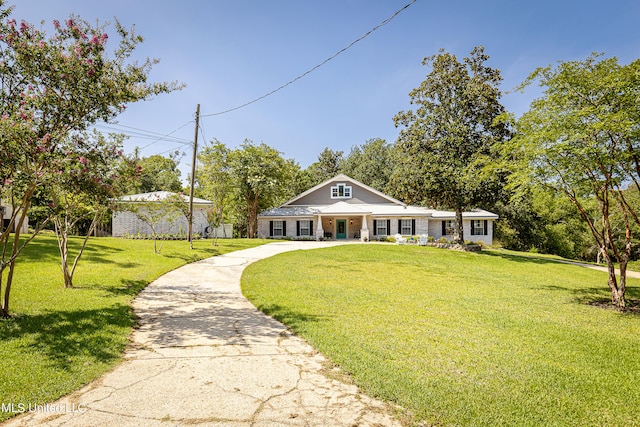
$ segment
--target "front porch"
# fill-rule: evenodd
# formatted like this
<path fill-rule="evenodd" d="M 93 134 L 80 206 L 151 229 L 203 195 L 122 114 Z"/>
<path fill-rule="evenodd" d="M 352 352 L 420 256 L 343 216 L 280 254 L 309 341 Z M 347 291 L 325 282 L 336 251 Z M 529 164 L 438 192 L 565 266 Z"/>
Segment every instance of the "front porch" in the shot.
<path fill-rule="evenodd" d="M 318 214 L 316 220 L 317 227 L 315 231 L 316 240 L 359 240 L 364 242 L 369 241 L 370 237 L 369 229 L 367 223 L 367 215 L 324 215 Z"/>

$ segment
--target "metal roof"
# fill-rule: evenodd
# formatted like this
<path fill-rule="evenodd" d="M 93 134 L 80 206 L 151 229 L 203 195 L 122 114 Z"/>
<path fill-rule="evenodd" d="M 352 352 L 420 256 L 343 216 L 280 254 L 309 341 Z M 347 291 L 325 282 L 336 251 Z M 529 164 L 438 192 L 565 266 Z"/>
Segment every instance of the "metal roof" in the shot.
<path fill-rule="evenodd" d="M 175 193 L 167 191 L 155 191 L 157 192 L 152 192 L 129 195 L 118 198 L 118 201 L 125 202 L 159 202 L 167 200 L 168 198 L 178 196 L 182 198 L 185 202 L 189 202 L 189 196 L 187 195 Z M 213 202 L 207 200 L 193 197 L 193 203 L 198 204 L 208 204 L 213 205 Z"/>

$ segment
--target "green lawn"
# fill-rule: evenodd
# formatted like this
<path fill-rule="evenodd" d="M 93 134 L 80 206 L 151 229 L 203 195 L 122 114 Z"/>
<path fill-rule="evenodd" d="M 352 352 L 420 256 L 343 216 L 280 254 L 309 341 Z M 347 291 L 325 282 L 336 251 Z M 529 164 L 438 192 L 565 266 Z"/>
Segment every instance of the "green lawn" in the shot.
<path fill-rule="evenodd" d="M 192 261 L 262 244 L 267 241 L 255 239 L 218 240 L 219 246 L 213 248 L 211 240 L 195 241 L 193 252 L 184 241 L 166 241 L 161 255 L 154 254 L 152 241 L 97 238 L 90 240 L 74 278 L 75 289 L 64 289 L 55 237 L 43 234 L 29 244 L 20 258 L 12 290 L 10 309 L 16 315 L 10 319 L 0 319 L 0 403 L 7 405 L 44 404 L 75 390 L 94 379 L 120 362 L 129 334 L 134 323 L 130 302 L 147 284 L 164 273 Z M 11 413 L 0 411 L 0 421 L 10 417 Z M 73 247 L 78 247 L 80 240 L 73 240 Z"/>
<path fill-rule="evenodd" d="M 285 323 L 353 377 L 355 382 L 368 393 L 403 406 L 415 424 L 426 421 L 429 425 L 492 426 L 627 426 L 640 425 L 640 313 L 622 313 L 595 305 L 609 299 L 605 273 L 543 259 L 496 252 L 473 254 L 423 247 L 368 244 L 287 253 L 252 264 L 245 271 L 242 281 L 243 292 L 257 307 Z M 627 298 L 640 300 L 640 281 L 630 280 Z"/>

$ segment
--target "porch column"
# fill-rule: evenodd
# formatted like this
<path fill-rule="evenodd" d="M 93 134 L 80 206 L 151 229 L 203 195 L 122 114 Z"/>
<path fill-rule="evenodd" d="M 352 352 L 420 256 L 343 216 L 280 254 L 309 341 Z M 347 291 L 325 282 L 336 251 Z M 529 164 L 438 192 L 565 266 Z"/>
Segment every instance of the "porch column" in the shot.
<path fill-rule="evenodd" d="M 367 242 L 369 241 L 369 233 L 367 221 L 367 215 L 363 215 L 362 221 L 362 225 L 360 241 Z"/>
<path fill-rule="evenodd" d="M 324 239 L 324 231 L 322 227 L 322 217 L 319 213 L 317 216 L 317 217 L 316 240 L 319 241 Z"/>

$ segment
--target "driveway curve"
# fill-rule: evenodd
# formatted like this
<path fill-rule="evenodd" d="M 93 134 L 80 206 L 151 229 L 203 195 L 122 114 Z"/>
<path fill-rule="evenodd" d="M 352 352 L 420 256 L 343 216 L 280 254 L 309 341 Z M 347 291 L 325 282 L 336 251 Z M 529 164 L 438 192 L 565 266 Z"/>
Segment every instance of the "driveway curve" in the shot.
<path fill-rule="evenodd" d="M 243 297 L 240 290 L 240 277 L 245 267 L 255 261 L 288 251 L 312 249 L 334 245 L 326 242 L 278 242 L 230 253 L 187 265 L 166 274 L 147 286 L 134 301 L 134 309 L 139 319 L 139 327 L 133 332 L 124 362 L 98 380 L 60 400 L 8 421 L 5 425 L 90 426 L 193 426 L 400 426 L 386 405 L 361 393 L 357 387 L 328 377 L 325 359 L 303 340 L 291 334 L 285 326 L 260 312 Z"/>

